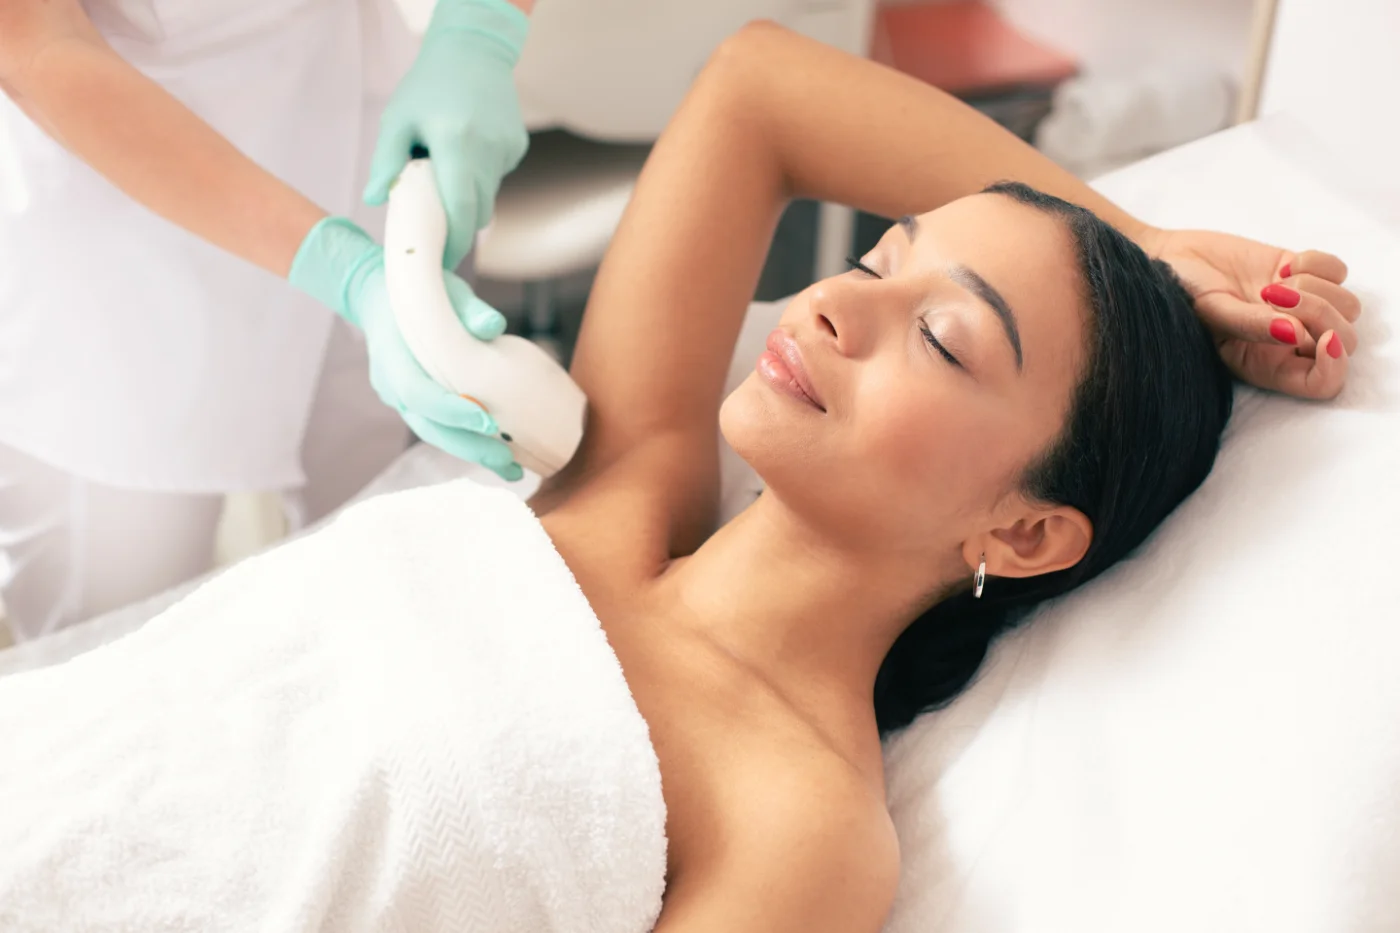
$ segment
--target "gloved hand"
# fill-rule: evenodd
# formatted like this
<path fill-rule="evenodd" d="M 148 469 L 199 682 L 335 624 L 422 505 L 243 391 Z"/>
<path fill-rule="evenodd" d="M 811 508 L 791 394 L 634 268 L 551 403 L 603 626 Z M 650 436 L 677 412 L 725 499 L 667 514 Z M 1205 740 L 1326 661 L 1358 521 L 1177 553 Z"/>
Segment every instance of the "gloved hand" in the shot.
<path fill-rule="evenodd" d="M 443 267 L 454 270 L 468 252 L 476 232 L 488 223 L 502 177 L 515 168 L 529 147 L 512 75 L 527 34 L 529 17 L 505 0 L 438 0 L 414 64 L 398 86 L 384 112 L 365 197 L 367 203 L 377 205 L 387 200 L 389 188 L 408 162 L 415 144 L 426 148 L 431 158 L 438 188 L 448 219 L 448 232 Z"/>
<path fill-rule="evenodd" d="M 364 331 L 369 351 L 370 381 L 383 402 L 398 411 L 412 430 L 423 440 L 459 458 L 484 465 L 508 481 L 519 480 L 523 474 L 508 447 L 496 437 L 500 430 L 484 409 L 434 382 L 422 369 L 403 340 L 393 316 L 385 283 L 383 250 L 366 232 L 344 218 L 326 218 L 312 229 L 298 251 L 288 278 L 292 285 L 311 295 Z M 503 332 L 506 321 L 500 313 L 476 297 L 465 281 L 448 270 L 443 275 L 453 307 L 469 331 L 480 340 L 492 340 Z"/>

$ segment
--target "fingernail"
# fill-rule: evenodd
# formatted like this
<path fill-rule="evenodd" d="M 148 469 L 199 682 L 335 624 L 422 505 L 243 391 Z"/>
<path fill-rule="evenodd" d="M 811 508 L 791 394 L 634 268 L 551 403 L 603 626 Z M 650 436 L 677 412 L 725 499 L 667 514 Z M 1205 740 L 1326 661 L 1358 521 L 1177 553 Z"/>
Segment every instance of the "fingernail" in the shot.
<path fill-rule="evenodd" d="M 1282 318 L 1277 318 L 1269 325 L 1269 334 L 1276 340 L 1287 345 L 1296 345 L 1297 341 L 1294 325 L 1289 320 Z"/>
<path fill-rule="evenodd" d="M 1326 348 L 1328 355 L 1335 359 L 1341 358 L 1343 347 L 1338 336 L 1334 333 L 1328 343 Z"/>
<path fill-rule="evenodd" d="M 1300 294 L 1293 289 L 1278 283 L 1274 283 L 1264 287 L 1261 291 L 1261 297 L 1266 301 L 1274 305 L 1284 308 L 1292 308 L 1298 305 L 1300 300 Z"/>
<path fill-rule="evenodd" d="M 1279 271 L 1280 278 L 1287 278 L 1291 276 L 1291 263 L 1285 263 Z"/>

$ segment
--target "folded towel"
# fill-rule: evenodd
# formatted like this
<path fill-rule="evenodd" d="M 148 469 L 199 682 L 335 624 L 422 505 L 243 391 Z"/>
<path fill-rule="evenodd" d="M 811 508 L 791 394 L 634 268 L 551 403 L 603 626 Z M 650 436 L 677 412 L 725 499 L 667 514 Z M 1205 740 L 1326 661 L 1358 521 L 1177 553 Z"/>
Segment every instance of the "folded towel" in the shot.
<path fill-rule="evenodd" d="M 459 933 L 568 930 L 643 933 L 659 913 L 666 863 L 661 777 L 647 730 L 595 615 L 534 515 L 513 494 L 464 481 L 376 499 L 352 509 L 327 529 L 228 571 L 139 631 L 58 667 L 0 679 L 0 930 L 397 931 Z"/>

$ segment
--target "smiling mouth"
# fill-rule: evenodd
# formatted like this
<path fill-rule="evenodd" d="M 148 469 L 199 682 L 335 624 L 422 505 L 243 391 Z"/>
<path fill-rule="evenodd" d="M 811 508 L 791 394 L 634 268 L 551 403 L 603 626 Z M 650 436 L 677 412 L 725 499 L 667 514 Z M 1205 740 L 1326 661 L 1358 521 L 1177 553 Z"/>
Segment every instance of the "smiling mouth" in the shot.
<path fill-rule="evenodd" d="M 755 369 L 771 387 L 824 413 L 827 409 L 814 388 L 803 361 L 800 349 L 794 339 L 780 328 L 770 334 L 766 344 L 767 350 L 759 357 Z"/>

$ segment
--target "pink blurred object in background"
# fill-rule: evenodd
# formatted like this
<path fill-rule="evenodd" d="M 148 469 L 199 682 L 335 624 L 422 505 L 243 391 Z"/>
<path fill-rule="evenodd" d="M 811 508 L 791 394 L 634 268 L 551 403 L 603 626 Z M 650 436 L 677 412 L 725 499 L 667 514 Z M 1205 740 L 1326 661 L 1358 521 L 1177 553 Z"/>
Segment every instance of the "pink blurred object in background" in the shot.
<path fill-rule="evenodd" d="M 1022 34 L 987 5 L 973 0 L 946 3 L 926 2 L 883 6 L 878 13 L 872 58 L 962 98 L 1023 87 L 1052 87 L 1079 71 L 1074 58 Z"/>

